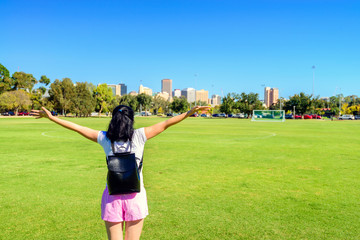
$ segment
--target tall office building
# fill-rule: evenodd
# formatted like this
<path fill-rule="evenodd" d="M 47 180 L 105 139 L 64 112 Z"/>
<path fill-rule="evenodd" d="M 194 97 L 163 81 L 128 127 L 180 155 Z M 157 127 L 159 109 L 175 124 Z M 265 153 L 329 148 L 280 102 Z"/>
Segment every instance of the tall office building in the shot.
<path fill-rule="evenodd" d="M 207 103 L 208 101 L 208 91 L 207 91 L 203 89 L 201 90 L 196 90 L 196 102 L 200 101 L 205 102 Z"/>
<path fill-rule="evenodd" d="M 122 96 L 126 94 L 127 94 L 127 86 L 124 84 L 108 84 L 108 88 L 109 86 L 112 90 L 113 94 L 113 96 Z"/>
<path fill-rule="evenodd" d="M 173 97 L 179 97 L 177 98 L 181 97 L 181 90 L 179 89 L 174 89 L 173 93 Z"/>
<path fill-rule="evenodd" d="M 121 83 L 119 84 L 121 87 L 121 96 L 128 94 L 127 93 L 127 86 L 125 84 Z"/>
<path fill-rule="evenodd" d="M 213 107 L 219 105 L 221 105 L 221 96 L 217 95 L 212 95 L 212 97 L 210 103 L 212 106 Z"/>
<path fill-rule="evenodd" d="M 155 96 L 155 97 L 158 96 L 165 100 L 166 101 L 168 101 L 170 96 L 169 95 L 167 92 L 159 92 L 161 93 L 157 93 Z"/>
<path fill-rule="evenodd" d="M 265 87 L 264 92 L 264 102 L 266 106 L 267 108 L 268 106 L 269 101 L 270 103 L 270 89 L 272 88 L 268 87 Z"/>
<path fill-rule="evenodd" d="M 111 88 L 113 93 L 113 96 L 121 96 L 121 86 L 117 84 L 107 84 L 107 86 Z"/>
<path fill-rule="evenodd" d="M 145 93 L 146 94 L 152 96 L 152 89 L 151 89 L 147 87 L 142 86 L 144 85 L 140 85 L 139 88 L 139 94 Z"/>
<path fill-rule="evenodd" d="M 271 105 L 276 104 L 279 98 L 279 92 L 278 88 L 275 88 L 265 87 L 264 98 L 264 100 L 266 107 L 270 107 Z"/>
<path fill-rule="evenodd" d="M 172 80 L 170 79 L 163 79 L 161 82 L 161 92 L 167 92 L 169 95 L 170 97 L 172 93 Z"/>
<path fill-rule="evenodd" d="M 181 91 L 181 96 L 185 96 L 185 97 L 189 103 L 195 102 L 196 100 L 196 92 L 194 88 L 186 88 Z"/>
<path fill-rule="evenodd" d="M 276 104 L 278 102 L 279 96 L 279 89 L 277 88 L 272 88 L 272 91 L 270 93 L 270 107 L 272 104 Z"/>

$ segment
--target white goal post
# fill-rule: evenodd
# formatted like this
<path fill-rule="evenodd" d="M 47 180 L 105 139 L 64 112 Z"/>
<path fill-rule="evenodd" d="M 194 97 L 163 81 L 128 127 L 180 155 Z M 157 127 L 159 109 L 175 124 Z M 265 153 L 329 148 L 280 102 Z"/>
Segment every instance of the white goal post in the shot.
<path fill-rule="evenodd" d="M 285 120 L 285 111 L 283 110 L 253 110 L 251 121 L 260 122 L 284 122 Z"/>

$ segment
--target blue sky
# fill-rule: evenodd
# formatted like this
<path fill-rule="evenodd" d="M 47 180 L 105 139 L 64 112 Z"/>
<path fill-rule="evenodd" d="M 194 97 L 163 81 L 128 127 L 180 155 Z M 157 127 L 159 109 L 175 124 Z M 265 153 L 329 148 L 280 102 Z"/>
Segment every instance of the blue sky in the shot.
<path fill-rule="evenodd" d="M 42 1 L 38 0 L 14 1 L 0 0 L 2 35 L 0 39 L 0 63 L 9 69 L 11 73 L 19 70 L 33 74 L 37 78 L 46 74 L 52 81 L 69 76 L 74 82 L 111 83 L 124 83 L 128 85 L 128 91 L 137 90 L 140 83 L 157 91 L 161 91 L 161 78 L 172 78 L 174 88 L 182 89 L 188 87 L 209 90 L 210 94 L 225 94 L 229 92 L 257 92 L 263 97 L 263 86 L 278 87 L 283 98 L 301 92 L 312 93 L 313 71 L 311 67 L 315 64 L 315 95 L 331 96 L 340 92 L 346 95 L 360 95 L 360 1 L 334 0 L 269 0 L 265 1 L 195 0 L 100 1 L 62 0 Z"/>

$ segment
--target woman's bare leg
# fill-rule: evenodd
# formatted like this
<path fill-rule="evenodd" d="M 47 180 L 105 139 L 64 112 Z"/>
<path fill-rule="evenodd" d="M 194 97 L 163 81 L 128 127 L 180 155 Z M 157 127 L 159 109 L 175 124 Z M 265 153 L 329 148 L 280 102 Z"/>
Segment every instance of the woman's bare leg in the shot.
<path fill-rule="evenodd" d="M 123 222 L 109 222 L 105 221 L 106 231 L 107 229 L 108 240 L 123 240 Z"/>
<path fill-rule="evenodd" d="M 125 240 L 139 240 L 140 238 L 141 233 L 144 221 L 144 219 L 140 219 L 142 220 L 133 221 L 129 221 L 125 222 Z"/>

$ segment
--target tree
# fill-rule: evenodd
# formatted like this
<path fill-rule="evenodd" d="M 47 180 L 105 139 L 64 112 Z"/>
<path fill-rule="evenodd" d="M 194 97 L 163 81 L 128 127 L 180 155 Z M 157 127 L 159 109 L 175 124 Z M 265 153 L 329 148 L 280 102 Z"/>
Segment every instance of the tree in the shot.
<path fill-rule="evenodd" d="M 359 115 L 360 113 L 360 104 L 356 105 L 354 105 L 350 107 L 349 108 L 350 113 L 354 115 Z"/>
<path fill-rule="evenodd" d="M 128 95 L 125 95 L 121 96 L 120 101 L 119 99 L 119 104 L 122 105 L 126 105 L 130 107 L 135 111 L 136 111 L 136 108 L 137 110 L 139 104 L 137 100 L 137 97 L 132 95 L 126 94 Z"/>
<path fill-rule="evenodd" d="M 79 117 L 83 116 L 85 117 L 90 115 L 95 109 L 95 105 L 96 103 L 92 93 L 88 90 L 87 83 L 77 82 L 75 87 L 74 108 L 74 113 Z"/>
<path fill-rule="evenodd" d="M 142 110 L 143 106 L 145 109 L 145 110 L 149 108 L 152 101 L 152 97 L 144 93 L 140 93 L 142 94 L 137 95 L 137 100 L 139 104 L 141 109 L 138 110 Z"/>
<path fill-rule="evenodd" d="M 297 108 L 299 113 L 303 115 L 305 113 L 309 110 L 312 105 L 312 102 L 311 95 L 306 95 L 305 93 L 301 92 L 299 95 L 299 100 L 300 100 L 298 108 Z"/>
<path fill-rule="evenodd" d="M 100 118 L 101 113 L 103 110 L 107 112 L 109 111 L 108 107 L 111 103 L 113 98 L 112 88 L 108 87 L 106 83 L 105 83 L 97 86 L 94 91 L 94 95 L 96 102 L 96 108 L 94 109 L 98 110 Z"/>
<path fill-rule="evenodd" d="M 338 106 L 339 106 L 339 99 L 340 95 L 336 95 L 338 96 L 331 96 L 330 99 L 330 103 L 333 107 Z"/>
<path fill-rule="evenodd" d="M 164 101 L 159 109 L 159 112 L 162 113 L 167 114 L 169 113 L 171 109 L 170 108 L 170 102 L 168 101 Z"/>
<path fill-rule="evenodd" d="M 63 78 L 61 85 L 62 86 L 63 100 L 63 108 L 65 116 L 66 116 L 66 113 L 71 111 L 73 108 L 74 104 L 75 92 L 75 88 L 73 83 L 71 79 L 69 78 Z"/>
<path fill-rule="evenodd" d="M 46 88 L 42 86 L 41 85 L 38 89 L 38 93 L 39 91 L 43 96 L 46 92 Z"/>
<path fill-rule="evenodd" d="M 14 91 L 9 91 L 4 93 L 0 95 L 0 100 L 1 108 L 9 110 L 14 110 L 16 115 L 17 115 L 19 110 L 28 110 L 31 104 L 29 93 L 26 92 L 22 90 L 18 90 Z"/>
<path fill-rule="evenodd" d="M 110 104 L 108 104 L 108 108 L 111 115 L 112 114 L 112 110 L 118 106 L 121 98 L 121 96 L 117 95 L 114 97 L 112 98 L 114 99 L 112 99 Z"/>
<path fill-rule="evenodd" d="M 44 100 L 43 96 L 46 92 L 47 89 L 43 86 L 40 86 L 40 87 L 32 91 L 30 97 L 32 104 L 31 108 L 34 109 L 40 109 L 42 105 L 43 107 L 44 105 Z M 45 85 L 46 86 L 50 83 L 50 79 L 43 75 L 39 81 L 41 83 Z"/>
<path fill-rule="evenodd" d="M 32 103 L 31 108 L 34 109 L 39 109 L 44 105 L 43 103 L 43 99 L 42 97 L 44 89 L 40 88 L 35 91 L 33 91 L 30 95 L 30 99 Z"/>
<path fill-rule="evenodd" d="M 54 111 L 55 109 L 54 110 L 54 105 L 52 101 L 51 102 L 49 98 L 44 98 L 42 99 L 43 103 L 42 101 L 42 106 L 43 106 L 50 111 Z"/>
<path fill-rule="evenodd" d="M 233 108 L 238 110 L 238 111 L 248 115 L 249 118 L 254 110 L 260 110 L 264 109 L 262 102 L 259 100 L 259 96 L 257 93 L 253 93 L 251 92 L 248 94 L 244 93 L 238 94 L 233 93 L 232 95 L 234 99 L 235 102 Z"/>
<path fill-rule="evenodd" d="M 208 103 L 204 101 L 199 100 L 195 102 L 193 102 L 195 103 L 191 105 L 195 106 L 207 106 L 208 104 Z"/>
<path fill-rule="evenodd" d="M 341 107 L 341 115 L 346 114 L 352 114 L 352 110 L 349 106 L 349 103 L 345 102 Z"/>
<path fill-rule="evenodd" d="M 48 78 L 44 75 L 42 75 L 39 81 L 41 83 L 45 84 L 46 87 L 50 82 L 50 79 Z"/>
<path fill-rule="evenodd" d="M 38 82 L 35 77 L 34 78 L 32 74 L 30 74 L 23 72 L 15 72 L 12 76 L 12 77 L 14 81 L 14 89 L 17 90 L 21 89 L 28 90 L 31 92 L 34 85 Z"/>
<path fill-rule="evenodd" d="M 1 64 L 0 65 L 0 94 L 11 89 L 14 83 L 13 79 L 9 77 L 11 76 L 10 75 L 8 69 Z"/>
<path fill-rule="evenodd" d="M 96 88 L 96 86 L 95 85 L 91 83 L 85 82 L 86 84 L 86 86 L 89 91 L 89 92 L 93 94 L 93 93 Z"/>
<path fill-rule="evenodd" d="M 306 93 L 301 92 L 300 94 L 295 94 L 295 95 L 290 97 L 289 99 L 290 100 L 286 102 L 284 108 L 286 110 L 290 110 L 292 111 L 295 105 L 296 112 L 302 115 L 309 111 L 312 104 L 313 103 L 311 97 L 313 96 L 309 95 L 304 94 Z"/>
<path fill-rule="evenodd" d="M 161 112 L 163 112 L 165 108 L 165 111 L 168 105 L 168 101 L 164 100 L 164 98 L 163 98 L 158 95 L 156 95 L 152 100 L 151 106 L 153 110 L 153 112 L 156 116 L 158 114 L 160 109 L 161 109 Z"/>
<path fill-rule="evenodd" d="M 238 94 L 233 93 L 233 96 L 235 100 L 233 108 L 234 108 L 234 112 L 247 113 L 249 109 L 247 101 L 247 94 L 243 92 L 244 93 Z"/>
<path fill-rule="evenodd" d="M 0 95 L 0 108 L 3 112 L 3 110 L 7 111 L 10 110 L 14 110 L 15 108 L 14 104 L 15 102 L 15 96 L 10 92 L 4 92 L 4 93 Z"/>
<path fill-rule="evenodd" d="M 214 107 L 210 107 L 209 111 L 208 111 L 210 115 L 211 116 L 212 116 L 214 111 Z"/>
<path fill-rule="evenodd" d="M 217 114 L 221 113 L 220 110 L 220 105 L 217 105 L 213 107 L 211 112 L 212 116 L 213 114 Z"/>
<path fill-rule="evenodd" d="M 248 114 L 252 114 L 253 110 L 260 110 L 264 109 L 262 102 L 259 99 L 259 95 L 258 93 L 254 93 L 250 92 L 248 95 L 249 112 Z"/>
<path fill-rule="evenodd" d="M 232 112 L 234 105 L 234 99 L 229 92 L 226 97 L 223 97 L 222 102 L 222 104 L 220 106 L 220 111 L 223 113 L 228 114 L 232 113 Z"/>
<path fill-rule="evenodd" d="M 269 110 L 278 110 L 282 109 L 285 104 L 286 100 L 285 99 L 281 97 L 281 98 L 278 99 L 276 103 L 273 103 L 270 107 L 269 105 Z"/>
<path fill-rule="evenodd" d="M 12 89 L 14 85 L 14 81 L 15 83 L 14 79 L 6 76 L 1 80 L 0 78 L 0 94 L 6 91 L 12 90 Z"/>
<path fill-rule="evenodd" d="M 343 98 L 344 102 L 349 104 L 348 106 L 350 107 L 355 106 L 359 104 L 360 104 L 360 99 L 356 96 L 358 95 L 350 95 L 348 96 L 347 96 Z"/>
<path fill-rule="evenodd" d="M 57 79 L 50 85 L 49 96 L 50 94 L 50 99 L 53 103 L 54 104 L 54 108 L 58 111 L 62 111 L 62 114 L 66 116 L 67 113 L 72 110 L 73 106 L 74 106 L 75 88 L 73 83 L 70 78 L 65 78 L 61 81 Z"/>
<path fill-rule="evenodd" d="M 186 112 L 188 110 L 189 104 L 184 96 L 179 97 L 181 98 L 175 97 L 173 98 L 173 102 L 171 102 L 170 107 L 170 108 L 173 112 L 178 113 Z"/>
<path fill-rule="evenodd" d="M 58 112 L 62 110 L 63 94 L 61 85 L 61 81 L 59 79 L 55 79 L 55 80 L 50 86 L 49 93 L 50 97 L 49 100 L 53 103 L 54 109 L 58 111 Z"/>
<path fill-rule="evenodd" d="M 279 101 L 275 103 L 273 103 L 270 107 L 269 105 L 269 110 L 280 110 L 280 101 Z"/>
<path fill-rule="evenodd" d="M 4 79 L 6 77 L 10 77 L 10 73 L 9 73 L 8 69 L 1 64 L 0 65 L 0 81 Z"/>
<path fill-rule="evenodd" d="M 312 100 L 312 104 L 315 109 L 315 110 L 325 108 L 329 108 L 330 102 L 326 101 L 328 100 L 321 99 L 318 97 L 317 97 Z"/>
<path fill-rule="evenodd" d="M 40 109 L 42 105 L 43 107 L 44 105 L 44 100 L 43 96 L 46 92 L 47 89 L 43 86 L 41 86 L 37 89 L 33 90 L 30 94 L 30 98 L 32 102 L 32 104 L 31 108 L 34 109 Z"/>

